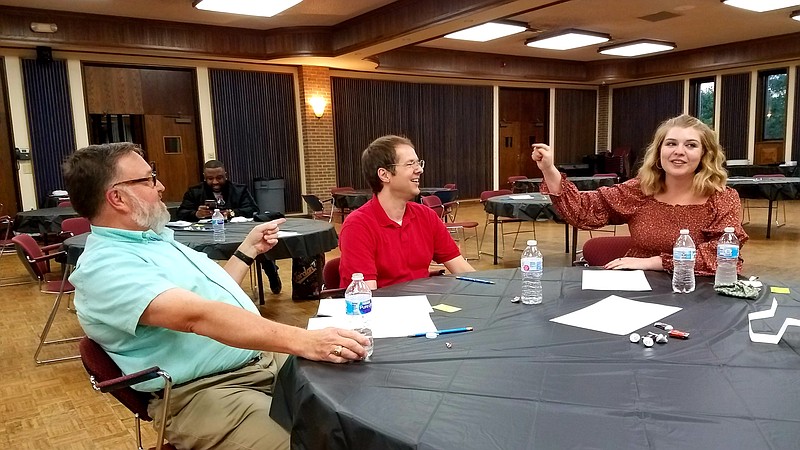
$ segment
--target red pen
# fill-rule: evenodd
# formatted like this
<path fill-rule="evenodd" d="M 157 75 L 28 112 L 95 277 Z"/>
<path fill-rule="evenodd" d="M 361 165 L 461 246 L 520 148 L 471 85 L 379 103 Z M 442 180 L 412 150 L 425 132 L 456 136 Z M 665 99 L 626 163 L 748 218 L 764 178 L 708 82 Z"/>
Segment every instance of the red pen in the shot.
<path fill-rule="evenodd" d="M 689 332 L 684 332 L 679 330 L 673 329 L 668 332 L 668 336 L 675 338 L 684 339 L 688 339 L 690 334 Z"/>

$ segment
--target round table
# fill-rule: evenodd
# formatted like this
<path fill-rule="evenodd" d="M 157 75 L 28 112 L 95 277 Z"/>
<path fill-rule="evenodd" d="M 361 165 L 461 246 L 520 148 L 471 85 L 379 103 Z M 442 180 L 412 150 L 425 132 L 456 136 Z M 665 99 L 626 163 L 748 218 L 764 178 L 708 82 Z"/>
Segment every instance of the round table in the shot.
<path fill-rule="evenodd" d="M 420 197 L 428 195 L 435 195 L 440 198 L 443 204 L 451 202 L 456 200 L 458 196 L 458 189 L 452 189 L 441 187 L 424 187 L 420 189 Z M 419 198 L 418 201 L 422 201 Z"/>
<path fill-rule="evenodd" d="M 727 185 L 735 189 L 741 198 L 754 199 L 768 199 L 768 205 L 767 228 L 766 235 L 767 240 L 771 237 L 771 228 L 773 205 L 775 201 L 783 199 L 787 200 L 791 200 L 800 198 L 800 177 L 766 177 L 762 178 L 728 178 Z"/>
<path fill-rule="evenodd" d="M 80 216 L 72 207 L 50 207 L 18 212 L 14 222 L 14 228 L 16 232 L 32 234 L 39 233 L 43 235 L 50 234 L 56 234 L 61 232 L 61 224 L 64 219 Z M 167 208 L 173 221 L 176 216 L 177 210 L 180 204 L 179 202 L 165 202 Z"/>
<path fill-rule="evenodd" d="M 278 244 L 264 255 L 268 258 L 274 260 L 290 258 L 297 259 L 315 258 L 338 246 L 338 237 L 332 224 L 327 222 L 300 218 L 287 218 L 285 223 L 280 226 L 280 231 L 298 233 L 294 235 L 280 236 Z M 193 249 L 206 254 L 210 258 L 216 260 L 226 260 L 230 258 L 247 235 L 259 222 L 245 222 L 241 223 L 225 223 L 226 241 L 219 243 L 213 241 L 213 234 L 210 225 L 196 231 L 175 230 L 174 234 L 175 240 Z M 74 265 L 83 251 L 88 233 L 64 240 L 64 245 L 67 252 L 67 263 Z M 259 298 L 263 303 L 263 287 L 260 269 L 258 273 L 259 287 Z"/>
<path fill-rule="evenodd" d="M 600 187 L 614 185 L 618 181 L 618 177 L 606 176 L 574 176 L 566 178 L 575 184 L 578 189 L 582 191 L 591 190 L 595 190 Z M 539 185 L 543 182 L 543 178 L 529 178 L 515 181 L 513 187 L 516 192 L 539 192 Z"/>
<path fill-rule="evenodd" d="M 800 372 L 800 332 L 788 332 L 779 345 L 759 344 L 749 341 L 747 313 L 769 308 L 773 296 L 780 302 L 775 318 L 754 322 L 755 331 L 775 333 L 786 317 L 800 317 L 800 282 L 791 281 L 791 295 L 770 294 L 767 286 L 756 301 L 719 296 L 713 290 L 711 277 L 699 277 L 695 293 L 673 295 L 669 273 L 646 271 L 652 292 L 582 291 L 580 268 L 545 268 L 543 304 L 530 306 L 508 301 L 521 292 L 518 268 L 469 274 L 496 282 L 490 285 L 458 280 L 451 276 L 433 277 L 380 289 L 374 295 L 387 296 L 426 294 L 431 305 L 442 303 L 462 308 L 453 314 L 434 310 L 431 317 L 438 329 L 473 326 L 472 332 L 425 338 L 378 338 L 371 361 L 338 365 L 290 357 L 279 374 L 270 415 L 291 433 L 292 448 L 358 449 L 557 449 L 580 448 L 634 449 L 687 448 L 796 448 L 800 438 L 800 386 L 795 375 Z M 662 320 L 692 334 L 688 340 L 670 339 L 667 344 L 647 348 L 622 336 L 559 324 L 549 320 L 585 307 L 614 294 L 636 300 L 683 308 Z M 641 334 L 659 330 L 650 326 L 637 330 Z"/>
<path fill-rule="evenodd" d="M 363 205 L 372 198 L 373 194 L 371 190 L 353 190 L 355 191 L 337 192 L 332 194 L 334 204 L 339 210 L 344 211 L 353 210 Z"/>

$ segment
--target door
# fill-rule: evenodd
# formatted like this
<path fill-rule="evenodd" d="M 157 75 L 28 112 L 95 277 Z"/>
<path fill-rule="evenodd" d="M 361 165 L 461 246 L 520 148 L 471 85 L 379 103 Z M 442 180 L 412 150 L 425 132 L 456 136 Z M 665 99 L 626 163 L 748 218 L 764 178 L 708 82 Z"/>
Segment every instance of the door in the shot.
<path fill-rule="evenodd" d="M 159 179 L 166 188 L 162 197 L 163 201 L 181 201 L 189 186 L 199 183 L 201 179 L 200 163 L 198 155 L 197 135 L 194 117 L 189 116 L 145 115 L 145 149 L 148 162 L 154 163 Z"/>

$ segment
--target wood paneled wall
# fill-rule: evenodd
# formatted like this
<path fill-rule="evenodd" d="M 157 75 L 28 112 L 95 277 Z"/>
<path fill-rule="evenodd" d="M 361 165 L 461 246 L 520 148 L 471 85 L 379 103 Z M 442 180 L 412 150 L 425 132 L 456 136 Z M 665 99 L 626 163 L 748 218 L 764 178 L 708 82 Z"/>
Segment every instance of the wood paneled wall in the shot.
<path fill-rule="evenodd" d="M 193 70 L 183 69 L 156 69 L 85 64 L 83 68 L 88 114 L 118 114 L 195 115 L 195 76 Z"/>
<path fill-rule="evenodd" d="M 791 159 L 795 161 L 800 161 L 800 66 L 794 67 L 795 73 L 795 86 L 794 109 L 794 121 L 789 125 L 789 129 L 792 134 L 793 138 L 792 142 Z"/>
<path fill-rule="evenodd" d="M 19 199 L 19 195 L 17 189 L 17 171 L 15 161 L 15 151 L 11 135 L 11 129 L 10 114 L 8 113 L 7 92 L 7 84 L 5 80 L 5 66 L 4 61 L 0 58 L 0 103 L 0 181 L 0 201 L 3 205 L 0 215 L 9 215 L 13 218 L 20 208 Z"/>

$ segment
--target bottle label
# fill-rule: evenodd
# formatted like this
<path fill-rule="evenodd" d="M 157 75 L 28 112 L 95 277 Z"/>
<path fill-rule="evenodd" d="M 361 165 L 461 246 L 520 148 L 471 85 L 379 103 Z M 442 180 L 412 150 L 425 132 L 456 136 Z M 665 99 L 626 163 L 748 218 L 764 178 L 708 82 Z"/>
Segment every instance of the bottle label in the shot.
<path fill-rule="evenodd" d="M 696 250 L 692 248 L 673 248 L 673 259 L 676 261 L 694 261 L 696 258 Z"/>
<path fill-rule="evenodd" d="M 717 256 L 727 258 L 738 258 L 739 254 L 739 247 L 731 245 L 718 245 L 717 250 Z"/>
<path fill-rule="evenodd" d="M 538 271 L 543 271 L 543 262 L 542 258 L 521 258 L 521 272 Z"/>
<path fill-rule="evenodd" d="M 346 315 L 355 315 L 366 314 L 370 312 L 372 307 L 371 300 L 371 295 L 367 294 L 354 294 L 346 297 Z"/>

